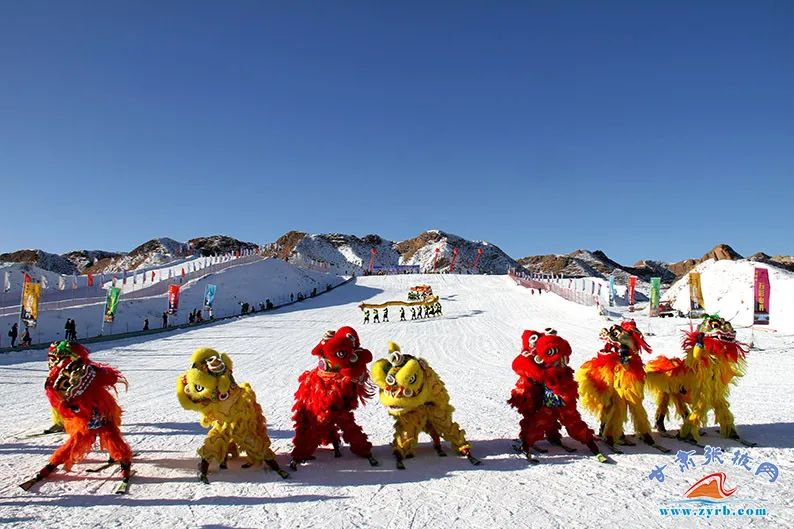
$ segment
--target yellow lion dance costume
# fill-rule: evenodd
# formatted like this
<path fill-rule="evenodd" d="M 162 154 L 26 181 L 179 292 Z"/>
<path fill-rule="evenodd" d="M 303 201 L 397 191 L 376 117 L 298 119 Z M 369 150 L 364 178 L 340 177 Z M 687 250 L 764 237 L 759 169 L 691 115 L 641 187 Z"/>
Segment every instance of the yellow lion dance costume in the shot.
<path fill-rule="evenodd" d="M 199 466 L 199 480 L 205 484 L 209 483 L 207 476 L 210 461 L 214 460 L 220 463 L 222 469 L 226 467 L 226 461 L 230 454 L 234 456 L 239 452 L 245 452 L 247 461 L 244 468 L 265 463 L 283 478 L 287 478 L 289 474 L 280 468 L 270 447 L 271 443 L 267 430 L 265 418 L 254 392 L 248 383 L 238 384 L 234 381 L 232 360 L 227 355 L 208 348 L 199 348 L 192 355 L 190 369 L 178 377 L 176 388 L 178 399 L 183 408 L 201 413 L 200 425 L 210 429 L 203 445 L 197 451 L 201 459 Z"/>
<path fill-rule="evenodd" d="M 401 353 L 398 345 L 389 341 L 389 357 L 375 362 L 372 369 L 372 379 L 379 388 L 379 399 L 395 420 L 393 446 L 398 469 L 405 469 L 403 459 L 413 457 L 420 433 L 425 432 L 431 436 L 434 448 L 439 456 L 447 456 L 441 446 L 440 436 L 448 441 L 459 454 L 466 456 L 472 464 L 477 465 L 481 462 L 470 453 L 470 446 L 465 437 L 465 433 L 452 418 L 453 408 L 449 402 L 449 396 L 444 384 L 436 373 L 425 360 Z"/>
<path fill-rule="evenodd" d="M 671 402 L 683 422 L 678 437 L 698 445 L 700 437 L 699 427 L 706 425 L 709 411 L 713 411 L 722 436 L 753 445 L 741 439 L 735 428 L 734 416 L 730 410 L 728 398 L 731 384 L 744 374 L 746 346 L 736 340 L 736 334 L 730 322 L 715 315 L 706 317 L 696 330 L 685 333 L 682 345 L 687 355 L 684 359 L 659 356 L 646 366 L 646 384 L 658 403 L 655 421 L 657 430 L 666 434 L 665 421 Z"/>
<path fill-rule="evenodd" d="M 613 451 L 619 452 L 613 447 L 617 441 L 629 445 L 634 444 L 624 436 L 624 426 L 630 412 L 636 432 L 645 443 L 663 451 L 669 450 L 657 444 L 651 435 L 650 423 L 643 405 L 645 377 L 644 365 L 640 355 L 641 351 L 651 352 L 651 349 L 633 320 L 629 320 L 602 330 L 600 336 L 606 343 L 595 357 L 587 361 L 576 371 L 575 378 L 579 385 L 580 401 L 583 407 L 598 417 L 600 424 L 600 434 Z"/>

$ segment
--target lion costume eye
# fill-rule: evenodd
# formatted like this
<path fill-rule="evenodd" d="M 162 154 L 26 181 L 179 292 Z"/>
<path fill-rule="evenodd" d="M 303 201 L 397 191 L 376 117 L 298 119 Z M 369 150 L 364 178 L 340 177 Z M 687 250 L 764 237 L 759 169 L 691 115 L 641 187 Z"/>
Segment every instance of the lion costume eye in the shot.
<path fill-rule="evenodd" d="M 199 392 L 203 392 L 205 388 L 202 386 L 198 384 L 195 384 L 194 387 L 195 391 L 201 393 Z"/>
<path fill-rule="evenodd" d="M 413 384 L 416 382 L 417 378 L 417 376 L 415 372 L 409 379 L 408 382 L 409 384 Z"/>
<path fill-rule="evenodd" d="M 390 373 L 386 376 L 386 380 L 387 384 L 392 385 L 393 385 L 396 383 L 396 379 L 394 375 Z"/>
<path fill-rule="evenodd" d="M 403 391 L 403 395 L 408 398 L 410 398 L 414 396 L 414 392 L 412 389 L 408 388 L 407 388 Z"/>
<path fill-rule="evenodd" d="M 533 356 L 533 360 L 538 364 L 542 364 L 543 362 L 542 358 L 541 358 L 538 356 Z"/>
<path fill-rule="evenodd" d="M 548 350 L 547 349 L 546 355 L 548 356 L 552 356 L 558 353 L 558 349 L 555 347 L 553 347 Z"/>
<path fill-rule="evenodd" d="M 347 354 L 343 351 L 337 351 L 335 354 L 336 357 L 341 359 L 345 357 L 346 355 Z"/>
<path fill-rule="evenodd" d="M 403 358 L 400 352 L 396 351 L 392 351 L 388 356 L 388 359 L 390 363 L 394 366 L 401 366 L 403 362 Z"/>

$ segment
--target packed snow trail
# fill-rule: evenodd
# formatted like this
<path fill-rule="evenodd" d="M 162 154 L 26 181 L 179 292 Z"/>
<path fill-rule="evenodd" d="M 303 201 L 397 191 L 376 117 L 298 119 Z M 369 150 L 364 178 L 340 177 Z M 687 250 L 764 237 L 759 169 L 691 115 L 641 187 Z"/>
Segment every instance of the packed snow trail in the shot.
<path fill-rule="evenodd" d="M 550 294 L 533 295 L 504 276 L 408 275 L 364 278 L 325 295 L 280 310 L 208 327 L 173 332 L 147 341 L 144 337 L 95 346 L 92 358 L 118 366 L 130 381 L 130 391 L 119 396 L 125 412 L 122 430 L 138 456 L 132 464 L 137 473 L 127 497 L 116 497 L 109 474 L 85 474 L 85 470 L 105 460 L 98 452 L 68 475 L 61 471 L 26 494 L 16 485 L 39 470 L 60 440 L 60 436 L 23 437 L 48 426 L 49 412 L 43 389 L 46 366 L 45 352 L 18 352 L 0 357 L 0 397 L 6 408 L 0 418 L 0 522 L 21 527 L 131 526 L 136 527 L 524 527 L 747 527 L 794 527 L 794 517 L 787 506 L 793 493 L 794 427 L 791 414 L 794 389 L 783 374 L 792 372 L 794 337 L 756 332 L 755 343 L 763 350 L 750 352 L 748 374 L 732 392 L 732 408 L 741 434 L 761 444 L 749 452 L 756 462 L 771 461 L 780 467 L 780 477 L 774 484 L 731 466 L 729 453 L 725 457 L 729 484 L 770 512 L 768 517 L 673 518 L 660 516 L 659 507 L 680 496 L 702 473 L 682 476 L 672 458 L 675 451 L 696 448 L 671 439 L 659 439 L 674 450 L 667 456 L 641 444 L 612 457 L 618 465 L 600 465 L 584 447 L 566 437 L 566 444 L 580 448 L 572 454 L 552 446 L 534 467 L 510 448 L 521 417 L 505 404 L 516 379 L 509 366 L 519 349 L 522 329 L 553 327 L 573 345 L 572 367 L 576 368 L 599 349 L 598 329 L 608 324 L 592 307 L 578 306 Z M 274 450 L 285 468 L 292 436 L 291 407 L 299 373 L 317 365 L 310 352 L 325 330 L 352 324 L 376 359 L 384 356 L 388 339 L 399 343 L 404 352 L 425 358 L 445 382 L 456 410 L 453 417 L 464 429 L 482 466 L 475 467 L 459 456 L 437 457 L 427 436 L 404 471 L 396 470 L 391 452 L 392 420 L 375 398 L 355 414 L 371 440 L 381 465 L 374 468 L 346 448 L 337 460 L 328 446 L 284 481 L 272 472 L 241 468 L 241 461 L 233 461 L 225 472 L 211 466 L 209 487 L 197 482 L 197 452 L 206 432 L 193 413 L 181 409 L 174 394 L 176 376 L 187 368 L 191 352 L 199 346 L 211 346 L 232 356 L 237 382 L 250 382 L 267 417 Z M 399 310 L 390 311 L 391 323 L 363 325 L 358 303 L 406 299 L 408 288 L 419 283 L 429 283 L 443 304 L 444 317 L 399 323 Z M 655 320 L 649 341 L 658 354 L 677 355 L 684 320 Z M 711 427 L 704 441 L 733 450 L 739 445 L 717 438 Z M 665 484 L 647 479 L 656 465 L 667 465 Z M 589 426 L 596 428 L 594 417 L 582 413 Z M 647 319 L 637 317 L 641 330 L 647 330 Z M 655 407 L 646 399 L 649 417 Z M 747 331 L 740 331 L 739 338 L 748 340 Z"/>

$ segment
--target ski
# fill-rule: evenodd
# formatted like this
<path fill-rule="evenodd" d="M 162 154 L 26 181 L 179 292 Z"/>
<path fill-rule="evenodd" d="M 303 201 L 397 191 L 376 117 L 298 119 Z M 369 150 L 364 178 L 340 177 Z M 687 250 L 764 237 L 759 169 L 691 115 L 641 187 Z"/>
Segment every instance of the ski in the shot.
<path fill-rule="evenodd" d="M 466 453 L 465 455 L 468 461 L 474 466 L 478 466 L 481 464 L 481 460 L 477 458 L 470 453 Z"/>
<path fill-rule="evenodd" d="M 577 448 L 565 444 L 561 441 L 548 441 L 554 446 L 556 446 L 561 448 L 565 451 L 569 453 L 577 452 Z"/>
<path fill-rule="evenodd" d="M 30 479 L 20 484 L 19 485 L 20 488 L 25 491 L 29 491 L 33 486 L 42 481 L 45 478 L 38 476 L 35 477 Z"/>
<path fill-rule="evenodd" d="M 677 439 L 681 441 L 701 448 L 705 448 L 706 445 L 699 443 L 698 441 L 691 437 L 683 438 L 678 437 Z"/>
<path fill-rule="evenodd" d="M 595 454 L 595 457 L 598 462 L 604 464 L 616 464 L 616 462 L 607 456 L 602 453 L 599 452 L 598 454 Z"/>
<path fill-rule="evenodd" d="M 109 468 L 118 463 L 118 462 L 110 458 L 106 463 L 98 467 L 85 469 L 87 473 L 96 473 L 101 472 Z M 132 452 L 132 459 L 138 456 L 140 452 Z"/>
<path fill-rule="evenodd" d="M 522 444 L 514 442 L 510 444 L 512 448 L 518 455 L 523 455 L 530 464 L 535 465 L 539 464 L 540 460 L 535 455 L 528 451 L 524 449 Z"/>
<path fill-rule="evenodd" d="M 615 454 L 624 454 L 624 452 L 615 446 L 615 445 L 604 442 L 604 445 L 611 451 Z"/>
<path fill-rule="evenodd" d="M 114 489 L 114 493 L 119 495 L 123 494 L 127 494 L 128 490 L 129 490 L 130 480 L 136 473 L 136 470 L 131 470 L 128 476 L 121 481 Z"/>
<path fill-rule="evenodd" d="M 671 449 L 669 448 L 654 442 L 654 443 L 647 445 L 663 453 L 670 453 Z"/>

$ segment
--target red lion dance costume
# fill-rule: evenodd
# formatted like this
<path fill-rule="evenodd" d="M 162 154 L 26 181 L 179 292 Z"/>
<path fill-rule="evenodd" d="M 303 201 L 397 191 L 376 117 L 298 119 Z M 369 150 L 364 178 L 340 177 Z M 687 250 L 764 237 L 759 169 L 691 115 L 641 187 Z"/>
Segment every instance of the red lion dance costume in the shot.
<path fill-rule="evenodd" d="M 69 438 L 51 457 L 49 463 L 32 479 L 21 485 L 26 491 L 37 482 L 46 478 L 61 464 L 68 472 L 75 463 L 81 462 L 99 439 L 100 447 L 109 453 L 109 463 L 118 462 L 121 467 L 122 482 L 117 492 L 124 493 L 129 483 L 132 451 L 120 432 L 122 410 L 109 390 L 120 384 L 127 386 L 127 381 L 118 370 L 108 365 L 91 361 L 88 356 L 89 350 L 75 342 L 62 341 L 51 345 L 48 352 L 50 368 L 45 385 L 46 394 L 52 406 L 63 418 L 64 426 Z"/>
<path fill-rule="evenodd" d="M 522 350 L 512 363 L 512 368 L 519 377 L 508 403 L 523 415 L 520 425 L 521 450 L 532 464 L 540 462 L 530 452 L 536 442 L 546 437 L 550 443 L 571 450 L 563 445 L 560 434 L 561 425 L 565 427 L 570 436 L 588 447 L 601 463 L 608 461 L 596 444 L 593 432 L 582 419 L 576 407 L 578 396 L 577 386 L 573 371 L 568 365 L 572 347 L 551 328 L 544 333 L 526 329 L 522 335 Z"/>
<path fill-rule="evenodd" d="M 598 418 L 601 426 L 600 432 L 607 444 L 614 449 L 615 442 L 619 441 L 625 444 L 633 444 L 624 437 L 624 424 L 627 419 L 627 410 L 631 415 L 635 430 L 644 442 L 662 451 L 669 450 L 656 444 L 650 432 L 650 426 L 646 411 L 643 406 L 645 375 L 644 365 L 639 353 L 643 351 L 650 353 L 651 349 L 633 320 L 628 320 L 601 331 L 601 337 L 606 343 L 596 357 L 584 363 L 576 372 L 582 405 Z"/>
<path fill-rule="evenodd" d="M 379 463 L 372 455 L 372 446 L 363 430 L 355 421 L 353 411 L 374 395 L 366 364 L 372 360 L 371 352 L 360 347 L 360 341 L 357 332 L 351 327 L 343 327 L 336 331 L 327 331 L 317 346 L 312 350 L 312 354 L 320 358 L 318 367 L 303 373 L 299 378 L 299 387 L 295 395 L 293 414 L 295 433 L 290 467 L 295 470 L 298 464 L 313 458 L 313 454 L 320 445 L 333 445 L 335 457 L 340 457 L 340 432 L 354 454 L 368 459 L 373 467 Z"/>

